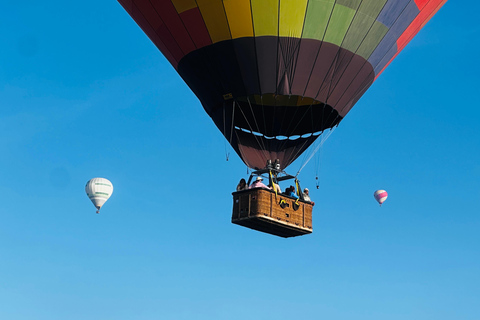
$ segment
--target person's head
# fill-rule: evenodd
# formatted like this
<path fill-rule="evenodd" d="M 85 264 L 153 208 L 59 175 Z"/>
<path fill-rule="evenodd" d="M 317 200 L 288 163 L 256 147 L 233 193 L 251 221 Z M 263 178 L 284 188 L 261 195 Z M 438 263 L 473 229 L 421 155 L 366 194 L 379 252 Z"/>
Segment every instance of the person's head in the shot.
<path fill-rule="evenodd" d="M 246 180 L 243 178 L 242 178 L 239 183 L 239 185 L 243 186 L 246 185 Z"/>
<path fill-rule="evenodd" d="M 257 176 L 256 181 L 256 182 L 260 182 L 264 180 L 263 179 L 261 176 Z"/>
<path fill-rule="evenodd" d="M 304 193 L 308 195 L 309 194 L 309 190 L 310 189 L 306 188 L 304 189 Z"/>

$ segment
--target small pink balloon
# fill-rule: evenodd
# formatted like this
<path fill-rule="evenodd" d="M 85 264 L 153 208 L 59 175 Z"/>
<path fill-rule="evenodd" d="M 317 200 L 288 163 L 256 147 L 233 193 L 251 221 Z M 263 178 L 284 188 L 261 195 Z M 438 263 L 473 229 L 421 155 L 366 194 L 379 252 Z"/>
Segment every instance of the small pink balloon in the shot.
<path fill-rule="evenodd" d="M 387 198 L 388 196 L 388 193 L 384 190 L 378 190 L 374 192 L 374 197 L 376 200 L 380 205 L 380 207 Z"/>

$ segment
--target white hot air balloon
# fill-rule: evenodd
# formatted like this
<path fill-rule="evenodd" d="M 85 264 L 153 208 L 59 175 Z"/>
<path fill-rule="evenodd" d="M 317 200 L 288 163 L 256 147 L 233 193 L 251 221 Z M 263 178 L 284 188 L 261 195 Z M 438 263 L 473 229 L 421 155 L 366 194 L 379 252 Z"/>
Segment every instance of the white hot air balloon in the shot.
<path fill-rule="evenodd" d="M 85 190 L 87 195 L 97 209 L 96 213 L 99 213 L 100 209 L 113 193 L 113 187 L 112 183 L 108 180 L 104 178 L 93 178 L 86 183 Z"/>
<path fill-rule="evenodd" d="M 388 193 L 384 190 L 378 190 L 374 192 L 374 196 L 376 200 L 380 205 L 380 207 L 387 198 L 388 196 Z"/>

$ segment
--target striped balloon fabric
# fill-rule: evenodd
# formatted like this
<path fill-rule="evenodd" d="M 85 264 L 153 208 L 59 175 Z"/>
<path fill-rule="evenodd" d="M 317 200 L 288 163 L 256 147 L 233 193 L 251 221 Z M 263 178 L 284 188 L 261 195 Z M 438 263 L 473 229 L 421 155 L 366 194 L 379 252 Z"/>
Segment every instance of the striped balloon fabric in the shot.
<path fill-rule="evenodd" d="M 354 105 L 384 70 L 447 0 L 118 0 L 176 70 L 200 100 L 205 110 L 247 166 L 257 169 L 263 168 L 267 160 L 279 159 L 283 169 L 295 160 L 325 131 L 338 125 Z M 170 108 L 185 108 L 185 102 L 178 96 L 178 103 Z"/>
<path fill-rule="evenodd" d="M 112 183 L 108 180 L 104 178 L 93 178 L 86 183 L 85 190 L 87 195 L 97 209 L 96 213 L 99 213 L 100 209 L 113 193 L 113 187 Z"/>
<path fill-rule="evenodd" d="M 374 192 L 374 196 L 376 200 L 380 205 L 380 207 L 387 198 L 388 196 L 388 193 L 384 190 L 378 190 Z"/>

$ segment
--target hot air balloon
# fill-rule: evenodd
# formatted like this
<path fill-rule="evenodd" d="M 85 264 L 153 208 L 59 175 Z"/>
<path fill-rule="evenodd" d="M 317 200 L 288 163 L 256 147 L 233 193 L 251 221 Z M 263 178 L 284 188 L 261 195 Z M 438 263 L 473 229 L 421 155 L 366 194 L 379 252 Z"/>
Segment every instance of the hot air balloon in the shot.
<path fill-rule="evenodd" d="M 264 169 L 267 160 L 279 159 L 282 169 L 286 168 L 325 131 L 338 125 L 354 105 L 388 65 L 447 0 L 339 0 L 335 1 L 279 0 L 118 0 L 125 9 L 160 50 L 199 99 L 205 110 L 245 164 L 252 169 Z"/>
<path fill-rule="evenodd" d="M 375 200 L 379 203 L 380 207 L 387 198 L 388 196 L 388 193 L 384 190 L 378 190 L 374 192 L 374 196 Z"/>
<path fill-rule="evenodd" d="M 108 199 L 109 199 L 113 192 L 113 187 L 112 183 L 108 180 L 104 178 L 93 178 L 86 183 L 85 190 L 87 195 L 97 209 L 96 213 L 98 214 L 101 208 Z"/>
<path fill-rule="evenodd" d="M 164 55 L 195 94 L 210 117 L 246 165 L 256 170 L 258 175 L 266 174 L 263 170 L 270 170 L 268 164 L 278 159 L 279 169 L 273 172 L 277 176 L 296 159 L 321 135 L 338 125 L 365 92 L 406 45 L 447 0 L 194 0 L 117 0 Z"/>

